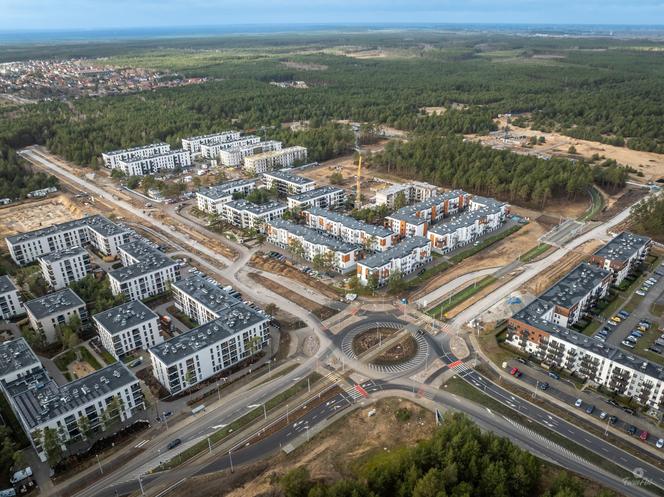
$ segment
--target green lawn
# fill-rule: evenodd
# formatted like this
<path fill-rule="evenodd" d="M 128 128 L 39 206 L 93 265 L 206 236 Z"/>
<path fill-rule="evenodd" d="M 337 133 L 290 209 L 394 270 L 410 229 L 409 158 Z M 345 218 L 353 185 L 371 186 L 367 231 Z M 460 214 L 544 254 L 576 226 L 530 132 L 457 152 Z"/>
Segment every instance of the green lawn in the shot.
<path fill-rule="evenodd" d="M 433 317 L 438 316 L 452 309 L 468 299 L 483 289 L 497 281 L 495 277 L 490 275 L 483 278 L 474 284 L 472 284 L 460 291 L 428 311 L 426 313 Z"/>
<path fill-rule="evenodd" d="M 597 188 L 592 187 L 589 192 L 591 196 L 592 202 L 588 209 L 577 219 L 580 221 L 586 221 L 590 220 L 594 216 L 601 211 L 604 206 L 604 200 L 602 196 L 596 189 Z"/>
<path fill-rule="evenodd" d="M 540 243 L 538 246 L 534 247 L 523 254 L 519 258 L 520 262 L 527 263 L 548 251 L 552 246 L 548 244 L 544 243 Z"/>

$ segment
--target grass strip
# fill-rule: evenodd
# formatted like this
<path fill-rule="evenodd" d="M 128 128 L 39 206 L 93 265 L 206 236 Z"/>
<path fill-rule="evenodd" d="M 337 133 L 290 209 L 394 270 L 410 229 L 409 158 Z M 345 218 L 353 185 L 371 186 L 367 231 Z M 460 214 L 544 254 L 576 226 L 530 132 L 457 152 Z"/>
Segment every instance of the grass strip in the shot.
<path fill-rule="evenodd" d="M 433 308 L 426 312 L 433 317 L 440 315 L 452 309 L 468 299 L 483 289 L 497 281 L 495 277 L 489 275 L 463 289 Z"/>
<path fill-rule="evenodd" d="M 544 243 L 540 243 L 538 246 L 534 247 L 526 252 L 520 256 L 519 260 L 524 263 L 527 263 L 531 261 L 544 253 L 550 249 L 551 245 Z"/>

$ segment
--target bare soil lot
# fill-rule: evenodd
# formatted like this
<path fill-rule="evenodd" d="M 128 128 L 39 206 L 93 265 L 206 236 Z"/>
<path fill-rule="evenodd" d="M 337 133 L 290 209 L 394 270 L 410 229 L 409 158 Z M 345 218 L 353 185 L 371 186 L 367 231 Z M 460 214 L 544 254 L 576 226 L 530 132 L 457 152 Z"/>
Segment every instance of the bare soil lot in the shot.
<path fill-rule="evenodd" d="M 72 202 L 65 194 L 36 201 L 25 201 L 20 203 L 7 205 L 0 208 L 0 238 L 37 229 L 80 218 L 92 212 L 81 205 Z"/>

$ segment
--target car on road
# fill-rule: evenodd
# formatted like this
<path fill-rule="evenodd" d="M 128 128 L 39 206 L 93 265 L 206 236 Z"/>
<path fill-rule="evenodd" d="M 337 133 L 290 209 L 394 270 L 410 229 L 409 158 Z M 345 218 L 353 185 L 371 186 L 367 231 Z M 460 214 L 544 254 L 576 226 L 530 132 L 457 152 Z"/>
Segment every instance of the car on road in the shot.
<path fill-rule="evenodd" d="M 636 414 L 634 410 L 632 408 L 626 407 L 624 407 L 622 408 L 625 413 L 630 415 L 634 415 Z"/>
<path fill-rule="evenodd" d="M 595 408 L 595 406 L 594 405 L 590 405 L 586 407 L 585 412 L 588 414 L 592 414 L 594 412 Z"/>
<path fill-rule="evenodd" d="M 518 368 L 515 367 L 511 369 L 510 374 L 518 378 L 521 377 L 522 373 Z"/>
<path fill-rule="evenodd" d="M 526 365 L 527 363 L 527 361 L 523 358 L 519 358 L 515 359 L 520 363 Z"/>
<path fill-rule="evenodd" d="M 664 438 L 659 438 L 655 444 L 656 448 L 660 449 L 664 447 Z"/>
<path fill-rule="evenodd" d="M 178 438 L 176 438 L 168 443 L 167 446 L 167 450 L 171 450 L 176 447 L 182 443 L 182 440 Z"/>
<path fill-rule="evenodd" d="M 560 380 L 560 376 L 556 373 L 552 371 L 550 371 L 549 373 L 548 371 L 548 376 L 554 379 L 559 380 Z"/>
<path fill-rule="evenodd" d="M 649 434 L 647 431 L 643 430 L 640 434 L 639 436 L 640 440 L 644 441 L 648 441 L 647 440 L 649 436 Z"/>
<path fill-rule="evenodd" d="M 633 436 L 636 435 L 637 431 L 637 429 L 635 426 L 631 425 L 627 425 L 626 428 L 626 432 L 631 435 Z"/>
<path fill-rule="evenodd" d="M 577 408 L 581 407 L 583 403 L 582 399 L 577 399 L 574 404 Z"/>
<path fill-rule="evenodd" d="M 539 388 L 544 391 L 548 389 L 550 385 L 546 382 L 541 382 L 543 383 L 538 383 Z"/>

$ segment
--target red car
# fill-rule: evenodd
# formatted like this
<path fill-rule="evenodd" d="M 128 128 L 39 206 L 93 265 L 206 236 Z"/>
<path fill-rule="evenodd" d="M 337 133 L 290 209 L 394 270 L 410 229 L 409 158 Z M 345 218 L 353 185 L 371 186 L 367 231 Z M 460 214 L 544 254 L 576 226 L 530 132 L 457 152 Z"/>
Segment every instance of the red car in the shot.
<path fill-rule="evenodd" d="M 640 434 L 639 438 L 643 441 L 647 441 L 649 434 L 647 431 L 642 431 Z"/>
<path fill-rule="evenodd" d="M 510 374 L 518 378 L 521 377 L 522 373 L 518 368 L 514 367 L 510 372 Z"/>

